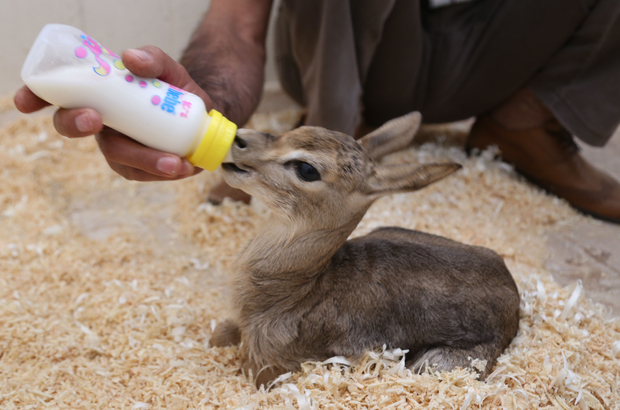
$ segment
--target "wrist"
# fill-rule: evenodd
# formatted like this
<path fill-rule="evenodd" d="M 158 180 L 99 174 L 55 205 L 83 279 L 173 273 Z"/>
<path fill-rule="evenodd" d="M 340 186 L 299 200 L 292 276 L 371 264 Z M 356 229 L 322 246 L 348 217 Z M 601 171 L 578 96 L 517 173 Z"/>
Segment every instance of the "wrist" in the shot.
<path fill-rule="evenodd" d="M 264 67 L 266 58 L 265 40 L 272 0 L 212 0 L 208 14 L 193 35 L 181 61 L 193 79 L 206 93 L 213 103 L 213 107 L 239 126 L 244 124 L 258 104 L 262 90 L 264 78 Z"/>
<path fill-rule="evenodd" d="M 265 54 L 264 47 L 258 47 L 253 44 L 249 44 L 229 33 L 209 30 L 202 31 L 203 36 L 195 36 L 183 55 L 181 62 L 185 67 L 191 77 L 206 94 L 203 98 L 208 108 L 214 108 L 219 111 L 230 120 L 241 126 L 246 122 L 258 104 L 262 90 L 264 75 Z"/>

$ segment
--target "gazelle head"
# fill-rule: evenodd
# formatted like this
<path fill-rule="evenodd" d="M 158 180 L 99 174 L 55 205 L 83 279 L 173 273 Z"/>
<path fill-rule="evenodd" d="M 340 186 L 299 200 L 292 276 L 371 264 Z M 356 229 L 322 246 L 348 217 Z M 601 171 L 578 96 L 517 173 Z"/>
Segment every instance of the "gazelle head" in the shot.
<path fill-rule="evenodd" d="M 358 141 L 347 135 L 318 127 L 301 127 L 278 136 L 245 129 L 239 130 L 232 148 L 233 163 L 222 164 L 224 179 L 232 186 L 245 191 L 265 203 L 275 213 L 298 227 L 317 230 L 330 229 L 353 223 L 357 224 L 373 201 L 385 194 L 418 190 L 450 174 L 461 167 L 455 163 L 381 165 L 374 161 L 388 154 L 399 150 L 410 144 L 420 125 L 421 115 L 415 112 L 391 121 Z"/>

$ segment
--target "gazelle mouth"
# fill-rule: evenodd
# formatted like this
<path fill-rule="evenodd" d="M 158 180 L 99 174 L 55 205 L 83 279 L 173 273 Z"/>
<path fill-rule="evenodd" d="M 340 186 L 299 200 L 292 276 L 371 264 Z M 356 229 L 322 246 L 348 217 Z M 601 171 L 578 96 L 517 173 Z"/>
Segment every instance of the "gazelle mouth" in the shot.
<path fill-rule="evenodd" d="M 224 171 L 232 172 L 237 173 L 242 173 L 246 174 L 250 171 L 248 171 L 237 166 L 236 164 L 232 163 L 223 163 L 221 166 Z"/>

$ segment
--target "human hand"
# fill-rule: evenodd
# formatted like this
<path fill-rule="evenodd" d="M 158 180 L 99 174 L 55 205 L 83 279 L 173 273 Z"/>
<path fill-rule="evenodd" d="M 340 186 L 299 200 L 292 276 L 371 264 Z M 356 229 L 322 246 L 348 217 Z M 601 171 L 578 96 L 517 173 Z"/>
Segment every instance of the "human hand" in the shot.
<path fill-rule="evenodd" d="M 179 156 L 149 148 L 108 127 L 104 127 L 99 113 L 91 108 L 61 109 L 57 110 L 54 116 L 54 126 L 59 133 L 70 138 L 77 138 L 96 134 L 96 139 L 102 152 L 110 167 L 126 179 L 141 181 L 156 181 L 181 179 L 202 171 Z M 208 110 L 214 106 L 211 98 L 191 78 L 183 66 L 175 61 L 160 49 L 153 46 L 146 46 L 138 49 L 126 50 L 122 55 L 123 63 L 130 71 L 138 76 L 149 78 L 157 78 L 195 94 L 203 99 Z M 50 104 L 35 95 L 28 87 L 24 85 L 16 94 L 14 99 L 17 109 L 24 113 L 31 113 L 39 110 Z"/>

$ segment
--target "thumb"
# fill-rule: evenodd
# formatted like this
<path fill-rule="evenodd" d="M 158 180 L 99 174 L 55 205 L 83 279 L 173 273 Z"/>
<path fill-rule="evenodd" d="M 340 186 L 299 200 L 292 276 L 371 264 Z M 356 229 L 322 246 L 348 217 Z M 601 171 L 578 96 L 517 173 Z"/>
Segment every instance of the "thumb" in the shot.
<path fill-rule="evenodd" d="M 194 82 L 184 67 L 159 48 L 154 46 L 146 46 L 135 49 L 129 49 L 124 51 L 122 55 L 123 64 L 133 73 L 139 76 L 149 78 L 157 78 L 170 84 L 195 94 L 202 98 L 208 107 L 212 107 L 212 102 L 208 95 Z"/>

